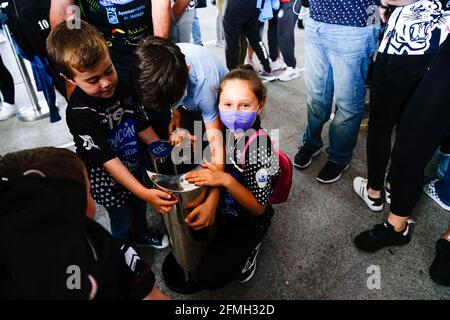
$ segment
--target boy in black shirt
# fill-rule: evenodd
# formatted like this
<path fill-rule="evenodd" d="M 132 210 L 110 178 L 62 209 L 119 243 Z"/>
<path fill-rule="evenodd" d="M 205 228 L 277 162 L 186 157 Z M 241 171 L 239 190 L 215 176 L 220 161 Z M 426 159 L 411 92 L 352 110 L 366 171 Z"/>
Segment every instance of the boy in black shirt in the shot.
<path fill-rule="evenodd" d="M 114 66 L 111 61 L 107 46 L 99 31 L 85 22 L 81 22 L 81 29 L 71 29 L 63 22 L 54 28 L 47 41 L 49 55 L 55 66 L 68 81 L 76 87 L 69 101 L 66 120 L 74 139 L 78 154 L 85 164 L 92 187 L 91 191 L 95 201 L 106 208 L 111 220 L 111 229 L 113 237 L 159 248 L 167 247 L 168 241 L 167 236 L 153 235 L 147 231 L 146 210 L 145 202 L 149 202 L 159 213 L 168 212 L 175 203 L 169 194 L 157 190 L 144 187 L 141 182 L 141 154 L 138 138 L 147 145 L 160 138 L 149 125 L 148 120 L 131 87 L 124 79 L 118 79 Z"/>

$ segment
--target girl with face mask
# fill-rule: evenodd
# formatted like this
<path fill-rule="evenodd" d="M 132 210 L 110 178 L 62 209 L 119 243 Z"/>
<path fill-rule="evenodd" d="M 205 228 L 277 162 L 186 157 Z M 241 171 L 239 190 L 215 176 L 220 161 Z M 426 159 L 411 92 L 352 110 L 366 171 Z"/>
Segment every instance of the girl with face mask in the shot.
<path fill-rule="evenodd" d="M 276 151 L 272 152 L 272 144 L 270 138 L 260 125 L 260 117 L 266 101 L 266 89 L 251 66 L 244 66 L 228 73 L 222 81 L 219 88 L 219 104 L 220 118 L 226 128 L 226 163 L 224 171 L 219 170 L 214 164 L 202 163 L 203 169 L 191 172 L 187 176 L 188 181 L 195 184 L 222 188 L 221 196 L 216 214 L 216 222 L 211 231 L 211 235 L 196 274 L 200 287 L 211 290 L 221 288 L 233 279 L 245 283 L 254 275 L 256 268 L 256 259 L 261 242 L 269 227 L 274 213 L 269 201 L 275 182 L 280 170 Z"/>

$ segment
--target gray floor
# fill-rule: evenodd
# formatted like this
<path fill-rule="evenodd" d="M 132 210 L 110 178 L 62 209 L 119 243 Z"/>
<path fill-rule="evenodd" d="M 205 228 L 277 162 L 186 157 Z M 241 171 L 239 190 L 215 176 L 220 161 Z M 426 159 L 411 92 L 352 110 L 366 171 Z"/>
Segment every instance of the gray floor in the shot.
<path fill-rule="evenodd" d="M 372 213 L 352 191 L 352 179 L 359 175 L 366 176 L 365 133 L 360 133 L 352 165 L 339 182 L 326 186 L 319 184 L 314 177 L 327 159 L 323 152 L 308 170 L 294 172 L 294 183 L 289 201 L 285 204 L 277 206 L 273 224 L 264 241 L 259 257 L 255 277 L 246 284 L 232 283 L 217 292 L 203 292 L 193 295 L 182 296 L 168 290 L 161 281 L 160 269 L 162 260 L 170 249 L 160 251 L 148 250 L 144 253 L 149 262 L 153 263 L 153 268 L 164 291 L 178 299 L 450 299 L 450 289 L 438 286 L 431 281 L 428 274 L 428 268 L 434 256 L 434 245 L 439 236 L 447 229 L 450 215 L 424 195 L 416 208 L 416 224 L 412 242 L 405 247 L 382 250 L 374 254 L 367 254 L 356 251 L 351 239 L 360 232 L 381 221 L 387 213 L 387 209 L 382 213 Z M 293 157 L 298 147 L 299 136 L 306 123 L 306 91 L 304 81 L 302 77 L 287 83 L 275 82 L 267 84 L 269 97 L 263 120 L 264 128 L 279 128 L 281 149 Z M 17 117 L 0 123 L 0 154 L 33 147 L 66 145 L 72 141 L 64 120 L 51 125 L 47 119 L 29 123 L 19 121 Z M 205 44 L 224 61 L 224 50 L 215 46 L 215 7 L 198 10 Z M 0 52 L 7 66 L 11 71 L 16 81 L 16 99 L 19 106 L 28 106 L 27 97 L 8 44 L 0 44 Z M 367 269 L 372 266 L 379 266 L 381 273 L 381 288 L 370 290 L 367 285 L 370 274 Z M 303 31 L 296 29 L 297 55 L 299 66 L 303 67 Z M 103 209 L 99 206 L 97 218 L 107 228 L 109 221 Z M 150 218 L 153 224 L 161 225 L 160 219 L 152 214 Z M 65 101 L 59 97 L 59 103 L 64 115 Z M 323 136 L 327 142 L 327 127 Z"/>

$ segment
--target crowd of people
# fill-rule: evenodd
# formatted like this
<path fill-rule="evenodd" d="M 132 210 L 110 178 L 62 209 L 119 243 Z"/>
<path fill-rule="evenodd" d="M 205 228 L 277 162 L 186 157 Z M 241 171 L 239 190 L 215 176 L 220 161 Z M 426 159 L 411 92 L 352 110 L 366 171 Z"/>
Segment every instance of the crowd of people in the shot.
<path fill-rule="evenodd" d="M 352 188 L 371 211 L 382 211 L 386 202 L 391 209 L 386 220 L 353 238 L 354 245 L 361 251 L 374 252 L 385 247 L 407 244 L 411 239 L 410 218 L 423 191 L 444 209 L 450 211 L 450 109 L 448 57 L 450 53 L 450 3 L 446 0 L 308 0 L 218 0 L 217 46 L 224 44 L 226 66 L 202 43 L 195 0 L 142 0 L 126 1 L 52 0 L 49 15 L 52 30 L 46 41 L 48 59 L 65 83 L 67 102 L 66 121 L 77 152 L 49 147 L 21 151 L 0 156 L 0 202 L 9 204 L 1 209 L 0 236 L 17 247 L 1 249 L 0 268 L 6 276 L 5 285 L 0 285 L 0 298 L 151 299 L 170 299 L 155 286 L 155 276 L 142 258 L 129 258 L 138 254 L 134 246 L 150 246 L 157 249 L 167 248 L 170 242 L 166 233 L 147 226 L 147 202 L 157 214 L 168 214 L 178 201 L 172 194 L 156 189 L 145 179 L 146 147 L 156 141 L 167 140 L 174 145 L 195 143 L 200 138 L 192 133 L 193 121 L 201 121 L 211 155 L 185 177 L 190 184 L 209 187 L 205 200 L 187 215 L 185 223 L 194 230 L 209 230 L 200 261 L 193 279 L 201 289 L 217 290 L 234 280 L 248 282 L 255 273 L 258 252 L 276 210 L 273 198 L 279 184 L 291 174 L 282 159 L 283 153 L 275 148 L 259 119 L 267 100 L 266 81 L 290 81 L 302 75 L 295 54 L 294 32 L 296 25 L 304 29 L 305 70 L 307 121 L 292 163 L 299 170 L 306 170 L 324 146 L 322 135 L 324 125 L 330 121 L 328 159 L 316 176 L 318 183 L 329 184 L 338 181 L 350 166 L 364 112 L 367 80 L 371 78 L 367 155 L 367 178 L 355 177 Z M 436 243 L 436 256 L 430 267 L 430 277 L 438 284 L 450 287 L 450 227 Z M 36 251 L 37 271 L 48 270 L 35 281 L 32 273 L 24 279 L 17 249 L 30 243 L 49 249 L 40 257 Z M 14 99 L 10 78 L 0 59 L 1 89 L 4 97 L 0 120 L 11 118 Z M 69 264 L 81 267 L 83 290 L 73 290 L 66 285 L 66 268 Z M 111 222 L 111 235 L 94 221 L 96 203 L 105 207 Z M 439 159 L 436 177 L 425 182 L 424 169 L 435 154 Z M 80 18 L 68 13 L 71 5 L 79 5 L 82 14 L 79 28 L 73 28 L 70 22 Z M 268 21 L 268 51 L 263 41 L 264 24 Z M 62 233 L 70 240 L 63 244 L 52 240 Z M 261 69 L 253 62 L 253 53 L 259 58 Z M 303 14 L 309 7 L 309 18 L 302 22 Z"/>

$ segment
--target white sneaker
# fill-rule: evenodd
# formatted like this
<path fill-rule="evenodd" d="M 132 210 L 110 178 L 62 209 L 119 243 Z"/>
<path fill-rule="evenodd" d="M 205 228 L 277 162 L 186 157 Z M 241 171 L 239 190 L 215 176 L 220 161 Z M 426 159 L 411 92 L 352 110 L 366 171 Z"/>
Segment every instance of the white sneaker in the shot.
<path fill-rule="evenodd" d="M 287 67 L 287 69 L 277 78 L 281 81 L 286 82 L 297 78 L 301 76 L 301 73 L 299 69 L 297 68 Z"/>
<path fill-rule="evenodd" d="M 7 120 L 13 117 L 17 112 L 18 111 L 16 106 L 15 105 L 4 102 L 3 101 L 0 111 L 0 121 Z"/>
<path fill-rule="evenodd" d="M 423 189 L 425 193 L 426 194 L 433 200 L 442 208 L 445 210 L 450 211 L 450 206 L 442 202 L 437 193 L 435 187 L 435 183 L 440 180 L 435 180 L 425 185 Z"/>
<path fill-rule="evenodd" d="M 275 71 L 281 70 L 285 70 L 287 67 L 286 63 L 284 62 L 282 58 L 278 57 L 275 61 L 271 61 L 271 66 L 272 72 Z"/>
<path fill-rule="evenodd" d="M 367 188 L 367 184 L 368 180 L 361 177 L 356 177 L 353 181 L 353 187 L 355 192 L 366 204 L 372 211 L 377 211 L 375 212 L 382 211 L 384 206 L 384 205 L 382 201 L 382 198 L 373 198 L 368 195 Z"/>

